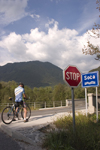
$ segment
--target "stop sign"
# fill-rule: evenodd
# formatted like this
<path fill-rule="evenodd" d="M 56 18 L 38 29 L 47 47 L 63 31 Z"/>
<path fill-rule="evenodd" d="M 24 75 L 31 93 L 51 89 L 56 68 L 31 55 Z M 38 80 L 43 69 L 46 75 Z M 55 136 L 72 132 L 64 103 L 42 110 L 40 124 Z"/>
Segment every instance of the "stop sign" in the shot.
<path fill-rule="evenodd" d="M 72 87 L 76 87 L 80 84 L 81 80 L 81 73 L 76 66 L 69 66 L 63 70 L 63 78 L 66 83 L 70 86 Z"/>

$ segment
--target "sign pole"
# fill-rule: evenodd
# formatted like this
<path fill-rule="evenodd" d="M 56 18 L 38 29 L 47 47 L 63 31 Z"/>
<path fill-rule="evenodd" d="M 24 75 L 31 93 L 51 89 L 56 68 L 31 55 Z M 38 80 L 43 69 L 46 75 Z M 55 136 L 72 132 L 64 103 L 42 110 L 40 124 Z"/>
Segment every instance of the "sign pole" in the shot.
<path fill-rule="evenodd" d="M 87 89 L 85 87 L 85 98 L 86 110 L 86 117 L 87 115 Z"/>
<path fill-rule="evenodd" d="M 72 108 L 73 122 L 73 130 L 75 133 L 75 113 L 74 98 L 74 87 L 80 86 L 79 85 L 81 82 L 81 73 L 76 66 L 69 66 L 63 70 L 63 78 L 66 83 L 71 87 L 72 99 Z"/>
<path fill-rule="evenodd" d="M 96 89 L 96 116 L 98 122 L 98 99 L 97 90 L 97 86 Z"/>
<path fill-rule="evenodd" d="M 71 88 L 72 94 L 72 106 L 73 118 L 73 130 L 75 133 L 75 111 L 74 98 L 74 88 L 73 87 Z"/>

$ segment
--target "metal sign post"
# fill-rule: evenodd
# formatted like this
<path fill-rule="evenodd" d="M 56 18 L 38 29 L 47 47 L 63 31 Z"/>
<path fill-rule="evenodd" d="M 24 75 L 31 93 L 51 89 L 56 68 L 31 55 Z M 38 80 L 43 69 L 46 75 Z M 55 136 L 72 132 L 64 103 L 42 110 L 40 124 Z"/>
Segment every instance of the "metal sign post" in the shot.
<path fill-rule="evenodd" d="M 98 122 L 98 99 L 97 90 L 97 86 L 96 89 L 96 118 Z"/>
<path fill-rule="evenodd" d="M 73 130 L 75 133 L 75 111 L 74 98 L 74 88 L 71 88 L 72 94 L 72 106 L 73 118 Z"/>
<path fill-rule="evenodd" d="M 85 87 L 85 99 L 86 111 L 86 117 L 87 115 L 87 89 Z"/>

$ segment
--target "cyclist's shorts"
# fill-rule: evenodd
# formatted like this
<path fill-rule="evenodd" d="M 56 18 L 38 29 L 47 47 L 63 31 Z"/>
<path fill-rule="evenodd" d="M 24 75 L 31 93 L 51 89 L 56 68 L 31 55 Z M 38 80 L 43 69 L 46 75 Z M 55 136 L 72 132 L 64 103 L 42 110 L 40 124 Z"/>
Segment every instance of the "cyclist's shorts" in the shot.
<path fill-rule="evenodd" d="M 26 106 L 26 104 L 22 101 L 20 102 L 16 102 L 15 105 L 15 109 L 21 105 L 24 109 Z"/>

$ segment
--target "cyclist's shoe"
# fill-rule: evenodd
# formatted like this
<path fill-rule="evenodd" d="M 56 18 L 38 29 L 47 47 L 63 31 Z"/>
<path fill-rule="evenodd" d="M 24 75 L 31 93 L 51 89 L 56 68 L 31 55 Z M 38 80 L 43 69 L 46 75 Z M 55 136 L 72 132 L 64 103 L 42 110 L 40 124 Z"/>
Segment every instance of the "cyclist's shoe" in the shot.
<path fill-rule="evenodd" d="M 25 121 L 24 119 L 24 123 L 29 121 L 28 120 L 27 118 Z"/>
<path fill-rule="evenodd" d="M 16 121 L 16 119 L 14 117 L 12 121 Z"/>

